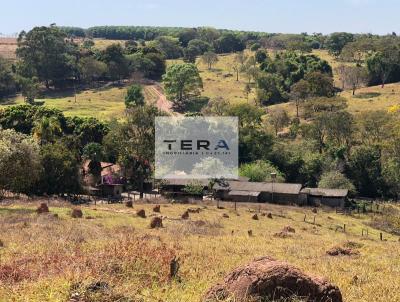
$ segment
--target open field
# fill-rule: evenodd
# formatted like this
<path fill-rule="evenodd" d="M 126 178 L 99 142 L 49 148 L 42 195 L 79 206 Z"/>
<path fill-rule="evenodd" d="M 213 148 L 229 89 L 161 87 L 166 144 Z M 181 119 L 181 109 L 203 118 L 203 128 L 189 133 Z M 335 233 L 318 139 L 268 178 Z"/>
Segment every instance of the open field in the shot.
<path fill-rule="evenodd" d="M 199 70 L 203 83 L 203 90 L 202 95 L 206 96 L 212 99 L 220 97 L 233 103 L 238 102 L 247 102 L 247 99 L 244 93 L 244 88 L 247 81 L 242 74 L 239 77 L 239 81 L 236 81 L 236 75 L 231 66 L 229 65 L 233 62 L 235 54 L 226 54 L 222 55 L 218 55 L 218 62 L 209 70 L 206 64 L 205 64 L 198 58 L 196 62 L 196 65 Z M 181 60 L 168 60 L 167 64 L 170 65 L 184 62 Z M 254 100 L 254 96 L 250 93 L 249 100 Z"/>
<path fill-rule="evenodd" d="M 108 120 L 112 118 L 122 118 L 124 114 L 125 106 L 124 100 L 126 95 L 127 85 L 119 87 L 107 87 L 96 89 L 90 89 L 77 92 L 75 102 L 74 90 L 65 91 L 61 93 L 53 93 L 42 99 L 40 98 L 36 100 L 39 102 L 44 102 L 45 105 L 63 111 L 66 116 L 71 116 L 94 117 L 103 120 Z M 157 101 L 159 97 L 155 85 L 146 85 L 144 88 L 144 93 L 146 101 L 150 103 L 153 103 Z M 5 106 L 19 104 L 25 102 L 21 96 L 18 96 L 0 103 L 0 108 Z"/>
<path fill-rule="evenodd" d="M 380 85 L 378 86 L 364 87 L 356 91 L 356 95 L 354 97 L 351 91 L 345 91 L 339 94 L 346 98 L 348 107 L 347 109 L 350 113 L 355 114 L 362 112 L 368 111 L 372 111 L 381 110 L 388 111 L 391 107 L 396 105 L 400 106 L 400 83 L 395 83 L 391 84 L 386 84 L 382 89 Z M 291 102 L 270 106 L 273 108 L 283 108 L 288 111 L 289 114 L 294 117 L 296 110 L 295 104 Z"/>
<path fill-rule="evenodd" d="M 330 211 L 320 210 L 316 215 L 310 209 L 263 204 L 260 211 L 273 213 L 272 220 L 260 215 L 259 221 L 251 218 L 258 205 L 241 204 L 236 214 L 231 204 L 223 203 L 224 209 L 218 209 L 211 203 L 193 205 L 161 204 L 161 214 L 152 213 L 153 204 L 135 204 L 133 209 L 120 205 L 91 205 L 82 207 L 84 219 L 70 218 L 71 206 L 51 200 L 49 214 L 38 214 L 34 211 L 39 203 L 4 203 L 0 205 L 0 238 L 3 245 L 0 249 L 0 301 L 56 302 L 67 301 L 71 296 L 86 297 L 88 301 L 152 301 L 175 302 L 198 301 L 207 289 L 235 267 L 259 256 L 269 256 L 290 262 L 308 273 L 324 276 L 339 286 L 346 301 L 359 302 L 400 301 L 400 285 L 397 280 L 400 269 L 400 262 L 394 260 L 400 258 L 400 244 L 397 236 L 383 233 L 385 241 L 379 241 L 379 231 L 367 226 L 372 217 L 364 215 L 347 216 Z M 334 257 L 326 255 L 326 251 L 334 246 L 347 244 L 359 251 L 359 255 Z M 180 268 L 176 279 L 169 279 L 170 260 L 175 257 L 179 258 Z M 150 216 L 163 215 L 164 228 L 159 229 L 149 229 Z M 286 238 L 278 238 L 273 235 L 288 225 L 295 228 L 295 233 Z M 191 213 L 188 220 L 183 220 L 179 217 L 187 208 L 200 208 L 200 213 Z M 104 282 L 105 293 L 90 289 L 97 282 Z M 135 214 L 138 209 L 145 209 L 148 218 L 140 218 Z M 361 237 L 362 228 L 369 228 L 369 237 Z M 334 229 L 346 223 L 346 233 Z M 248 236 L 248 230 L 253 230 L 253 236 Z M 229 214 L 229 218 L 222 218 L 223 213 Z M 316 216 L 316 225 L 311 223 Z M 303 221 L 305 214 L 308 221 Z"/>

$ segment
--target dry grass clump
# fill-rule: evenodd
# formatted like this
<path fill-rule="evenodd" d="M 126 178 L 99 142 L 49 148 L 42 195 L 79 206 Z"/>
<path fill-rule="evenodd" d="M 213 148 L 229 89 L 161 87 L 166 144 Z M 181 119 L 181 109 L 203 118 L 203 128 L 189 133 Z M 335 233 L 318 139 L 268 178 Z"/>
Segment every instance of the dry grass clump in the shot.
<path fill-rule="evenodd" d="M 220 222 L 216 221 L 211 222 L 203 220 L 174 220 L 168 228 L 168 232 L 169 232 L 178 236 L 200 235 L 207 236 L 217 236 L 222 234 L 223 230 L 223 226 Z"/>
<path fill-rule="evenodd" d="M 383 209 L 381 214 L 378 214 L 373 217 L 372 221 L 368 223 L 369 226 L 395 235 L 400 235 L 400 209 L 397 207 L 393 206 L 389 205 L 391 206 L 387 206 Z"/>
<path fill-rule="evenodd" d="M 0 264 L 0 282 L 4 284 L 13 285 L 22 282 L 34 282 L 46 278 L 52 278 L 62 276 L 72 276 L 77 281 L 91 275 L 94 279 L 97 276 L 103 276 L 115 283 L 123 282 L 131 278 L 144 285 L 149 286 L 154 282 L 162 283 L 168 280 L 169 276 L 169 266 L 170 262 L 175 256 L 175 251 L 167 247 L 165 244 L 142 238 L 132 235 L 126 234 L 118 239 L 113 239 L 108 241 L 100 247 L 95 248 L 88 246 L 84 248 L 80 245 L 76 244 L 72 244 L 68 246 L 57 246 L 39 253 L 16 253 L 13 258 Z"/>

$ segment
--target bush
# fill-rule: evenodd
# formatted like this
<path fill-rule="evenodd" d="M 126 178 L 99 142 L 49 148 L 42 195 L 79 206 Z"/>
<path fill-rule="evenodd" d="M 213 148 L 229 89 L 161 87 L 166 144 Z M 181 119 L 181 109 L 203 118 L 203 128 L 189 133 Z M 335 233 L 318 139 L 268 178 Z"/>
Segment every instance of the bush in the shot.
<path fill-rule="evenodd" d="M 357 192 L 356 191 L 355 187 L 347 177 L 341 173 L 337 171 L 330 171 L 328 172 L 323 173 L 318 184 L 319 189 L 320 188 L 339 189 L 348 189 L 350 194 L 353 195 Z"/>
<path fill-rule="evenodd" d="M 0 178 L 0 197 L 1 195 L 1 191 L 9 190 L 15 193 L 31 193 L 32 185 L 38 180 L 41 166 L 40 165 L 39 146 L 28 136 L 20 134 L 13 130 L 0 130 L 0 170 L 2 174 Z"/>
<path fill-rule="evenodd" d="M 270 162 L 266 161 L 258 161 L 250 163 L 241 165 L 239 172 L 240 176 L 248 177 L 250 182 L 257 182 L 272 181 L 271 173 L 276 173 L 276 180 L 279 182 L 284 182 L 285 178 L 283 174 L 274 166 Z"/>

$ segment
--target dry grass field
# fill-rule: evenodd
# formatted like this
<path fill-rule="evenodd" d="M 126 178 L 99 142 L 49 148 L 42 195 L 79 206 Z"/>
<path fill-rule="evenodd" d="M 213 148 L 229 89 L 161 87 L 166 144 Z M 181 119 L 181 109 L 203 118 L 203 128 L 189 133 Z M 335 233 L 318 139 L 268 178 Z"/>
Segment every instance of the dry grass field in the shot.
<path fill-rule="evenodd" d="M 133 209 L 120 205 L 98 205 L 82 206 L 83 218 L 71 218 L 71 205 L 49 200 L 50 213 L 37 214 L 35 210 L 39 201 L 27 203 L 17 202 L 9 203 L 5 201 L 0 206 L 0 301 L 60 302 L 65 301 L 151 301 L 176 302 L 199 301 L 206 290 L 234 268 L 259 256 L 269 256 L 290 262 L 308 273 L 326 277 L 341 289 L 345 301 L 358 302 L 372 301 L 377 302 L 400 301 L 400 286 L 398 279 L 400 268 L 400 244 L 399 237 L 383 232 L 384 241 L 379 240 L 379 231 L 369 226 L 372 216 L 356 214 L 352 216 L 337 214 L 331 210 L 319 210 L 316 215 L 308 208 L 290 207 L 262 204 L 261 212 L 272 213 L 272 219 L 259 215 L 259 220 L 252 220 L 253 213 L 258 210 L 258 205 L 242 204 L 235 213 L 232 204 L 223 203 L 224 209 L 218 209 L 215 204 L 207 203 L 186 205 L 161 203 L 161 213 L 152 213 L 153 203 L 135 204 Z M 349 246 L 360 253 L 354 256 L 327 256 L 326 251 L 335 246 Z M 149 229 L 151 216 L 163 215 L 163 229 Z M 177 257 L 180 267 L 176 278 L 170 278 L 170 261 Z M 286 238 L 275 237 L 286 225 L 295 228 L 295 232 Z M 200 213 L 191 213 L 188 220 L 183 220 L 179 217 L 189 208 L 200 209 Z M 136 215 L 138 209 L 145 209 L 147 218 L 141 218 Z M 369 237 L 361 236 L 362 228 L 369 229 Z M 335 228 L 346 223 L 346 233 Z M 228 214 L 230 218 L 222 218 L 223 213 Z M 248 236 L 248 230 L 252 230 L 253 236 Z M 164 202 L 157 200 L 149 202 Z"/>
<path fill-rule="evenodd" d="M 15 38 L 6 38 L 0 37 L 0 56 L 4 58 L 14 60 L 16 57 L 15 52 L 17 48 L 17 39 Z"/>
<path fill-rule="evenodd" d="M 42 98 L 37 99 L 38 102 L 44 102 L 45 106 L 56 108 L 64 112 L 65 116 L 71 116 L 94 117 L 103 120 L 108 120 L 112 118 L 122 118 L 124 115 L 125 105 L 124 101 L 128 84 L 126 84 L 120 87 L 107 87 L 96 89 L 90 89 L 77 92 L 75 101 L 74 91 L 73 90 L 50 94 Z M 145 98 L 148 103 L 153 103 L 157 101 L 158 97 L 154 85 L 146 85 L 144 88 L 144 92 Z M 24 103 L 22 96 L 16 96 L 0 103 L 0 108 L 11 105 L 20 104 Z"/>

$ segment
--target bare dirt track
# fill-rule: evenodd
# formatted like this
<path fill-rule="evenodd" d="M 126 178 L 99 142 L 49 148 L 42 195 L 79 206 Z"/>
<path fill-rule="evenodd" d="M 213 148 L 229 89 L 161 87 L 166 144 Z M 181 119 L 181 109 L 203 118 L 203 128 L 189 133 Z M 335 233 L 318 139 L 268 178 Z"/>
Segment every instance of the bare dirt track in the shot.
<path fill-rule="evenodd" d="M 152 91 L 157 97 L 156 101 L 155 102 L 156 107 L 161 110 L 170 114 L 174 114 L 174 112 L 172 108 L 172 103 L 168 100 L 167 99 L 163 92 L 162 87 L 161 87 L 157 84 L 153 85 L 148 87 L 152 90 Z"/>

